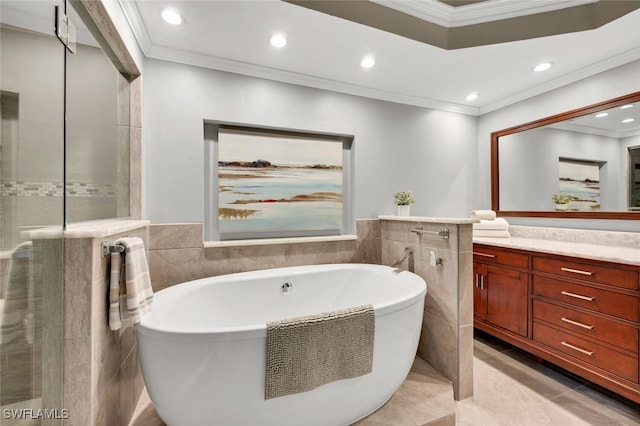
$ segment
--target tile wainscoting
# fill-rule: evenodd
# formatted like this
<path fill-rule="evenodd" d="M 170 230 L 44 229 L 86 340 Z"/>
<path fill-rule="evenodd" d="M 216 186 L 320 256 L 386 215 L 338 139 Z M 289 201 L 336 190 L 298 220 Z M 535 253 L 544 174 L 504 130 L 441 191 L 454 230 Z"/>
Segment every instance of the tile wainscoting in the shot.
<path fill-rule="evenodd" d="M 37 230 L 29 237 L 35 241 L 41 241 L 51 263 L 64 255 L 64 276 L 61 280 L 62 294 L 50 294 L 50 309 L 44 308 L 43 316 L 50 316 L 52 322 L 63 321 L 63 334 L 43 335 L 43 358 L 50 347 L 62 346 L 64 353 L 64 370 L 43 373 L 43 385 L 56 384 L 56 377 L 47 378 L 49 374 L 58 373 L 57 382 L 62 382 L 60 401 L 49 401 L 50 406 L 60 406 L 69 410 L 71 417 L 55 424 L 76 425 L 128 425 L 144 386 L 140 371 L 133 327 L 113 332 L 107 326 L 107 308 L 109 260 L 101 254 L 101 242 L 112 242 L 125 235 L 142 237 L 146 247 L 154 292 L 182 282 L 205 277 L 268 268 L 327 263 L 356 263 L 390 264 L 406 245 L 413 247 L 415 256 L 411 265 L 400 265 L 404 269 L 411 269 L 427 281 L 428 289 L 425 305 L 425 321 L 429 327 L 424 327 L 418 354 L 453 382 L 460 383 L 457 396 L 468 396 L 467 387 L 472 386 L 472 368 L 459 360 L 466 346 L 459 346 L 460 337 L 472 336 L 472 329 L 456 319 L 459 311 L 470 317 L 472 310 L 461 309 L 454 301 L 458 294 L 460 282 L 471 282 L 471 225 L 449 225 L 452 231 L 449 241 L 430 237 L 418 237 L 411 233 L 409 222 L 379 218 L 356 220 L 356 235 L 299 239 L 203 243 L 202 224 L 150 224 L 146 221 L 122 220 L 92 222 L 71 226 L 61 239 L 60 231 Z M 429 255 L 432 250 L 443 259 L 443 267 L 431 267 Z M 428 218 L 418 224 L 427 229 L 439 228 L 440 224 Z M 468 378 L 461 381 L 459 371 Z M 469 358 L 473 355 L 469 346 Z"/>
<path fill-rule="evenodd" d="M 316 237 L 300 239 L 263 240 L 203 243 L 203 224 L 165 224 L 149 225 L 149 262 L 154 292 L 172 285 L 204 277 L 271 268 L 318 264 L 341 263 L 367 263 L 380 264 L 381 254 L 381 241 L 380 224 L 377 219 L 357 221 L 357 237 L 353 235 L 338 237 Z"/>
<path fill-rule="evenodd" d="M 361 219 L 356 221 L 356 236 L 271 240 L 262 240 L 202 243 L 203 224 L 158 224 L 149 226 L 149 262 L 154 292 L 179 283 L 206 277 L 270 268 L 329 263 L 354 263 L 391 264 L 401 257 L 406 246 L 414 249 L 411 263 L 404 262 L 399 268 L 408 269 L 424 278 L 427 283 L 424 318 L 418 355 L 444 374 L 454 385 L 455 399 L 465 399 L 473 394 L 472 345 L 473 341 L 472 242 L 472 219 L 381 216 L 377 219 Z M 417 227 L 436 232 L 445 226 L 450 229 L 450 237 L 446 239 L 425 234 L 421 235 L 410 232 Z M 431 251 L 443 260 L 442 266 L 430 266 Z"/>

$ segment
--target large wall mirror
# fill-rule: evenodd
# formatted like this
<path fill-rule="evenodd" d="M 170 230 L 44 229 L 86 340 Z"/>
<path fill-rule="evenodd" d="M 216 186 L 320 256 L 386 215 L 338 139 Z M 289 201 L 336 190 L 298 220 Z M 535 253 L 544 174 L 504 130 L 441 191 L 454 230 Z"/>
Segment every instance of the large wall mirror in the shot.
<path fill-rule="evenodd" d="M 631 94 L 492 133 L 491 148 L 492 208 L 502 216 L 624 219 L 640 219 L 640 91 Z"/>

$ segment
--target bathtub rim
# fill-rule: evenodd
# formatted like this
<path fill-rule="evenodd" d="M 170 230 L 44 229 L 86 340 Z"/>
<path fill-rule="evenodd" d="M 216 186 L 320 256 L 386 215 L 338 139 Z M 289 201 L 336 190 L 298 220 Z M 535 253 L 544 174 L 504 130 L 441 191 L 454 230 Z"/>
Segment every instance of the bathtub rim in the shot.
<path fill-rule="evenodd" d="M 155 294 L 166 294 L 175 292 L 177 296 L 188 287 L 205 285 L 212 282 L 221 282 L 230 280 L 239 281 L 253 277 L 258 273 L 266 273 L 269 277 L 280 276 L 286 271 L 286 276 L 290 277 L 312 270 L 324 270 L 357 269 L 371 270 L 381 273 L 392 274 L 396 277 L 403 276 L 403 278 L 412 281 L 415 290 L 399 297 L 391 298 L 383 303 L 373 304 L 376 319 L 412 305 L 422 302 L 427 292 L 426 283 L 423 278 L 414 273 L 382 265 L 359 263 L 351 264 L 332 264 L 310 265 L 274 268 L 235 273 L 209 277 L 183 282 L 161 290 Z M 214 327 L 206 329 L 188 330 L 167 328 L 167 323 L 155 319 L 153 309 L 135 324 L 136 333 L 152 336 L 161 336 L 165 339 L 194 341 L 199 340 L 229 340 L 259 338 L 266 338 L 266 322 L 236 327 Z"/>

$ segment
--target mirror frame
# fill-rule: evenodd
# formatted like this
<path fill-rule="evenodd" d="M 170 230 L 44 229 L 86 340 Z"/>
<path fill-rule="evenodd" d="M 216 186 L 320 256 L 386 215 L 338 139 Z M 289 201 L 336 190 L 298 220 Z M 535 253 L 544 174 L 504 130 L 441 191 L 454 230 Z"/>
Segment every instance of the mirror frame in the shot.
<path fill-rule="evenodd" d="M 499 146 L 498 142 L 500 137 L 579 117 L 626 104 L 640 102 L 640 92 L 635 92 L 627 95 L 551 116 L 491 133 L 491 207 L 499 216 L 512 217 L 533 217 L 566 218 L 611 219 L 640 220 L 640 212 L 618 211 L 599 211 L 595 212 L 585 211 L 511 211 L 500 210 L 499 179 Z"/>

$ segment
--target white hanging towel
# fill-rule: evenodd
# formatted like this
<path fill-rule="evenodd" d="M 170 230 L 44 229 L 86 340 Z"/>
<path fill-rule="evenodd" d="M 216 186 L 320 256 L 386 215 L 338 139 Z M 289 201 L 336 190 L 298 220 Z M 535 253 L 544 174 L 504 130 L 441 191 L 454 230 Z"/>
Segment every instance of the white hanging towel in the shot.
<path fill-rule="evenodd" d="M 115 245 L 123 245 L 126 250 L 122 253 L 111 253 L 111 260 L 110 289 L 109 298 L 110 303 L 109 310 L 109 326 L 113 331 L 134 324 L 146 313 L 150 311 L 153 299 L 153 294 L 143 240 L 136 237 L 128 237 L 117 240 Z"/>

